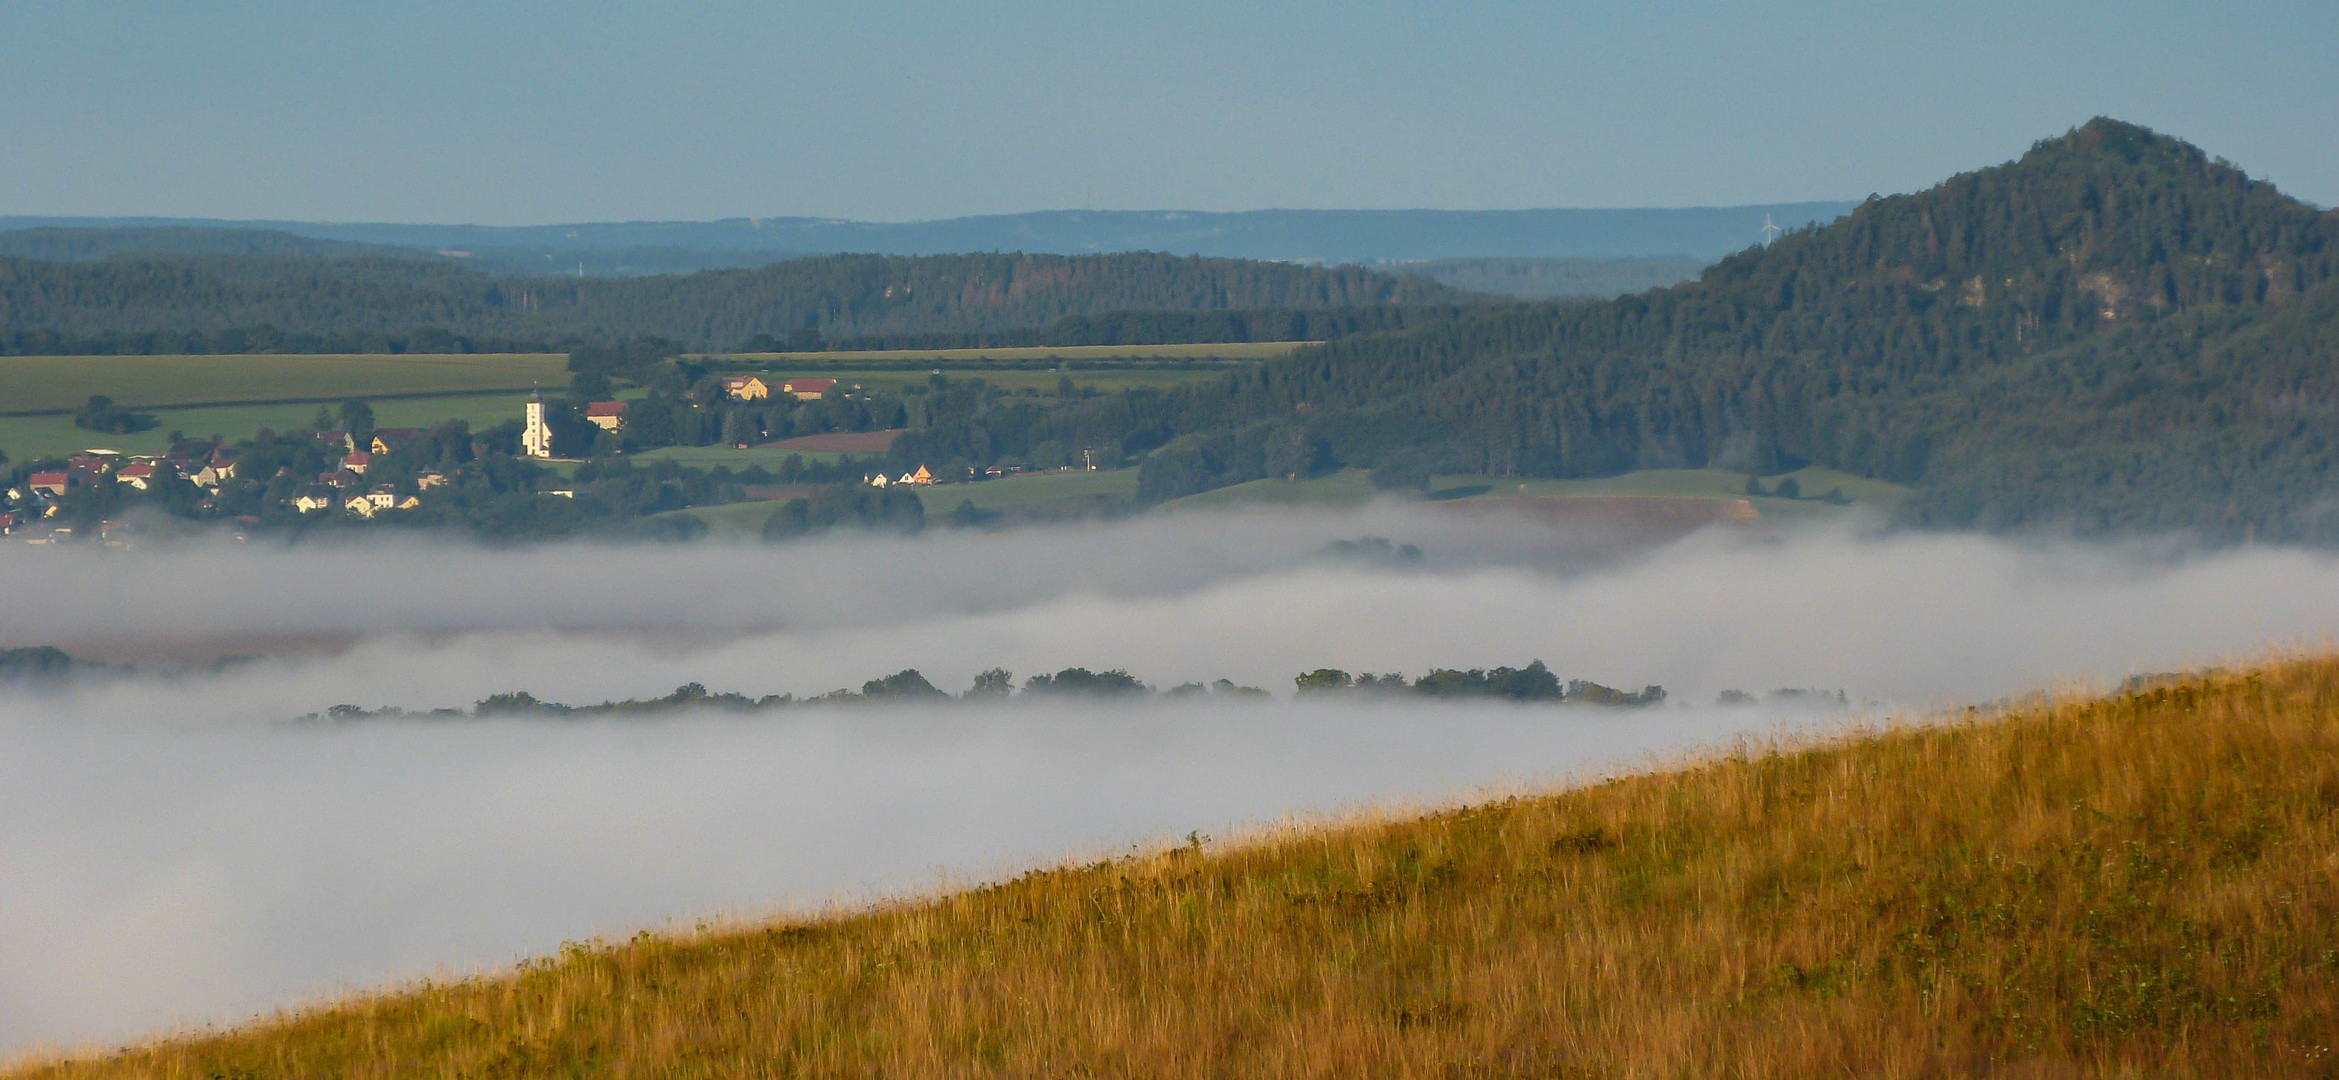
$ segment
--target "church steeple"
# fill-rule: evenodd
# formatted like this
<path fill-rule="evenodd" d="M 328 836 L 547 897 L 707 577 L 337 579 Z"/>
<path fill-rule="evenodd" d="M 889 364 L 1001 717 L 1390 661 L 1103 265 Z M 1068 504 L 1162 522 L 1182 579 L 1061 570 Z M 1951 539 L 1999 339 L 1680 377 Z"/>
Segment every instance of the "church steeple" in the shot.
<path fill-rule="evenodd" d="M 526 406 L 525 417 L 525 426 L 521 439 L 522 450 L 526 456 L 537 458 L 550 458 L 552 454 L 552 441 L 550 432 L 545 420 L 544 402 L 539 392 L 532 392 Z"/>

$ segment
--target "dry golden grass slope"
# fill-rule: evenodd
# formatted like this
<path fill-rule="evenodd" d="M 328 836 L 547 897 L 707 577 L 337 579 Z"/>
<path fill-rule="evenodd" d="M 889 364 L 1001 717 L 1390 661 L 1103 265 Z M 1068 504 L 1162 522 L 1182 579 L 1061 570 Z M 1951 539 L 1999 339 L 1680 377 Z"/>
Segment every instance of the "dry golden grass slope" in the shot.
<path fill-rule="evenodd" d="M 1181 852 L 1031 875 L 997 887 L 828 921 L 574 951 L 514 974 L 357 1000 L 229 1032 L 29 1070 L 35 1077 L 848 1076 L 1770 1077 L 2335 1076 L 2339 1063 L 2339 659 L 2310 659 L 2185 680 L 2124 697 L 2012 710 L 1426 817 L 1280 837 L 1216 854 Z"/>

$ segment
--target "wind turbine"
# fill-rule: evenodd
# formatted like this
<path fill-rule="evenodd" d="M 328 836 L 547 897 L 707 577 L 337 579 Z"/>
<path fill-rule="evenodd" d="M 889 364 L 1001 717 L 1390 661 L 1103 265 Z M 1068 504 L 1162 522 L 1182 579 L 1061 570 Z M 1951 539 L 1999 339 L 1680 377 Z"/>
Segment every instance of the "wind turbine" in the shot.
<path fill-rule="evenodd" d="M 1766 213 L 1765 218 L 1765 223 L 1761 230 L 1764 236 L 1763 244 L 1766 248 L 1778 234 L 1785 231 L 1774 223 L 1770 214 Z"/>

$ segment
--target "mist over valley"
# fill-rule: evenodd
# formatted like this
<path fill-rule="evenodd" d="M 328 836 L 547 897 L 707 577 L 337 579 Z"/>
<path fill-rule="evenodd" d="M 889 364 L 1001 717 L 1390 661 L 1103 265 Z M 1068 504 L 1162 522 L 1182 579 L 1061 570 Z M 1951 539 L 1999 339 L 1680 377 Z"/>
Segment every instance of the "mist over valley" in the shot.
<path fill-rule="evenodd" d="M 853 9 L 713 3 L 544 14 L 492 5 L 111 13 L 103 4 L 25 8 L 1 38 L 0 426 L 0 1080 L 544 1076 L 2326 1077 L 2339 1017 L 2339 229 L 2325 120 L 2339 105 L 2339 8 L 1890 7 L 1860 14 L 1732 7 Z"/>

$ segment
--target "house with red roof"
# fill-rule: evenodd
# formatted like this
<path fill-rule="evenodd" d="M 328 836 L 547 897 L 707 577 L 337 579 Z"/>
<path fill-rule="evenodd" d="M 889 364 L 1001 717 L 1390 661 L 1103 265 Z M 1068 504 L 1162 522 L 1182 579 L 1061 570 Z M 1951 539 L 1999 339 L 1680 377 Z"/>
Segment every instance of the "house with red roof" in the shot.
<path fill-rule="evenodd" d="M 35 493 L 44 493 L 54 497 L 62 498 L 74 483 L 72 474 L 67 471 L 34 472 L 28 479 L 28 488 Z"/>
<path fill-rule="evenodd" d="M 833 378 L 804 378 L 782 382 L 782 391 L 803 401 L 819 400 L 839 381 Z"/>
<path fill-rule="evenodd" d="M 591 423 L 613 433 L 621 430 L 627 410 L 627 403 L 619 401 L 599 401 L 588 403 L 584 413 L 584 418 Z"/>
<path fill-rule="evenodd" d="M 737 376 L 722 379 L 722 387 L 728 396 L 737 400 L 760 400 L 769 398 L 769 388 L 760 378 L 749 376 Z"/>

